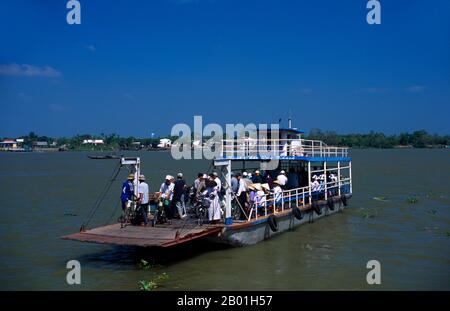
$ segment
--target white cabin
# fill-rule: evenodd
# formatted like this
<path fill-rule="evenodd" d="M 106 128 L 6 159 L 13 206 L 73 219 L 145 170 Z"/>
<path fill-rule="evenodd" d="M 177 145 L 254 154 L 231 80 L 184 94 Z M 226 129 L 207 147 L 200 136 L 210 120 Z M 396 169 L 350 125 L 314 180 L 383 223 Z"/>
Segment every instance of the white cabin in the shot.
<path fill-rule="evenodd" d="M 172 141 L 169 139 L 160 139 L 160 143 L 156 146 L 159 148 L 168 148 L 172 146 Z"/>

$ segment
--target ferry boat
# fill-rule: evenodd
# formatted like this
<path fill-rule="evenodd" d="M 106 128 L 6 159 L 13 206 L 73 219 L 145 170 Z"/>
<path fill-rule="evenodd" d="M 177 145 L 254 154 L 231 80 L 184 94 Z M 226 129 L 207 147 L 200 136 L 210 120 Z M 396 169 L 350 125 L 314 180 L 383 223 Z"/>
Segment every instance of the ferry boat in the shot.
<path fill-rule="evenodd" d="M 85 227 L 78 233 L 63 237 L 65 239 L 88 242 L 149 247 L 170 247 L 198 239 L 207 239 L 214 242 L 225 243 L 234 246 L 243 246 L 255 244 L 301 225 L 341 212 L 348 205 L 348 201 L 352 196 L 352 162 L 347 148 L 328 146 L 322 141 L 302 139 L 302 132 L 292 128 L 280 130 L 276 138 L 271 137 L 270 132 L 264 133 L 260 132 L 257 138 L 225 139 L 220 142 L 220 156 L 214 159 L 214 167 L 221 177 L 225 192 L 222 199 L 223 216 L 220 223 L 212 224 L 200 224 L 194 216 L 183 220 L 174 220 L 169 224 L 158 224 L 149 227 L 130 225 L 119 223 L 89 230 Z M 285 189 L 276 197 L 268 191 L 262 204 L 255 204 L 247 209 L 241 206 L 230 186 L 233 174 L 264 168 L 275 161 L 279 164 L 271 172 L 274 180 L 280 171 L 291 172 L 302 171 L 305 177 L 301 185 L 293 189 Z M 132 166 L 135 176 L 134 182 L 137 186 L 140 172 L 140 158 L 121 158 L 121 166 Z M 236 213 L 237 208 L 242 211 Z"/>

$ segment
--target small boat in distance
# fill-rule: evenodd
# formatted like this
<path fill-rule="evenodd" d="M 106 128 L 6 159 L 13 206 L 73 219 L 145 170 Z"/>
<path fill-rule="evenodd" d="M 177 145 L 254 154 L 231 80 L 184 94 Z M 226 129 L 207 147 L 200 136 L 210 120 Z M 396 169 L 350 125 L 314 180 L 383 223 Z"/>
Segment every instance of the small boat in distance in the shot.
<path fill-rule="evenodd" d="M 123 158 L 121 157 L 123 156 L 113 155 L 102 155 L 104 156 L 96 155 L 88 155 L 86 156 L 90 159 L 102 160 L 119 159 Z"/>

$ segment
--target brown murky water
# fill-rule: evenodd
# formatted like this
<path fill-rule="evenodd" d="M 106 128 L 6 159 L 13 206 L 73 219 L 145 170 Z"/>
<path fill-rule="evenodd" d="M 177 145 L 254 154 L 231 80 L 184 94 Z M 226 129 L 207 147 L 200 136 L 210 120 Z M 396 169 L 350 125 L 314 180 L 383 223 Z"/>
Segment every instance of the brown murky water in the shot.
<path fill-rule="evenodd" d="M 368 290 L 376 289 L 393 290 L 450 290 L 450 150 L 353 150 L 354 196 L 345 212 L 301 227 L 258 245 L 244 248 L 229 248 L 203 243 L 196 243 L 170 251 L 154 253 L 143 249 L 79 243 L 58 239 L 63 235 L 77 231 L 116 165 L 114 161 L 88 160 L 86 153 L 22 154 L 0 153 L 0 205 L 1 209 L 0 226 L 1 245 L 0 290 L 137 290 L 139 280 L 150 280 L 165 272 L 170 279 L 159 281 L 160 290 Z M 143 171 L 149 179 L 151 187 L 155 191 L 166 173 L 184 172 L 188 180 L 192 180 L 197 172 L 208 169 L 210 163 L 205 161 L 173 161 L 168 153 L 147 153 L 139 153 L 143 161 Z M 113 189 L 116 190 L 97 214 L 93 225 L 101 225 L 110 220 L 117 219 L 120 183 L 127 173 L 123 172 Z M 82 285 L 77 287 L 68 286 L 65 281 L 67 260 L 78 259 L 82 267 Z M 366 263 L 374 258 L 382 264 L 382 286 L 371 287 L 366 284 Z M 156 263 L 149 271 L 138 268 L 141 258 Z M 419 203 L 411 204 L 406 199 L 416 195 Z"/>

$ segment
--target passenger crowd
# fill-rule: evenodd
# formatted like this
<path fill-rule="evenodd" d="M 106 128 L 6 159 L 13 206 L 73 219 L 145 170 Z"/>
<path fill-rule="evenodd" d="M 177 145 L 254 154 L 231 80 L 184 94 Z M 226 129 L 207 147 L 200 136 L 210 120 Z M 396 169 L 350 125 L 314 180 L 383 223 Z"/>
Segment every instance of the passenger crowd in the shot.
<path fill-rule="evenodd" d="M 193 203 L 197 200 L 207 200 L 208 220 L 212 223 L 218 223 L 222 218 L 223 212 L 221 205 L 225 195 L 225 189 L 229 187 L 224 183 L 216 171 L 210 174 L 199 173 L 194 181 L 193 186 L 189 187 L 183 177 L 183 173 L 178 173 L 176 178 L 170 175 L 166 176 L 158 191 L 151 196 L 149 192 L 149 186 L 144 175 L 139 175 L 138 198 L 134 194 L 134 174 L 130 174 L 123 184 L 121 198 L 123 211 L 130 207 L 132 200 L 137 201 L 138 211 L 146 227 L 148 224 L 149 205 L 151 200 L 157 203 L 164 211 L 169 222 L 173 219 L 183 219 L 187 217 L 186 206 L 187 202 Z M 253 173 L 247 172 L 232 173 L 230 185 L 233 197 L 240 207 L 240 218 L 244 220 L 254 207 L 266 206 L 269 200 L 273 208 L 279 207 L 283 198 L 283 191 L 305 187 L 309 185 L 307 170 L 303 167 L 289 169 L 288 173 L 284 170 L 262 172 L 256 169 Z M 325 189 L 325 182 L 330 183 L 329 188 L 336 184 L 338 180 L 336 175 L 329 172 L 327 174 L 313 175 L 311 182 L 312 191 L 320 191 Z M 314 171 L 318 171 L 315 166 Z"/>

